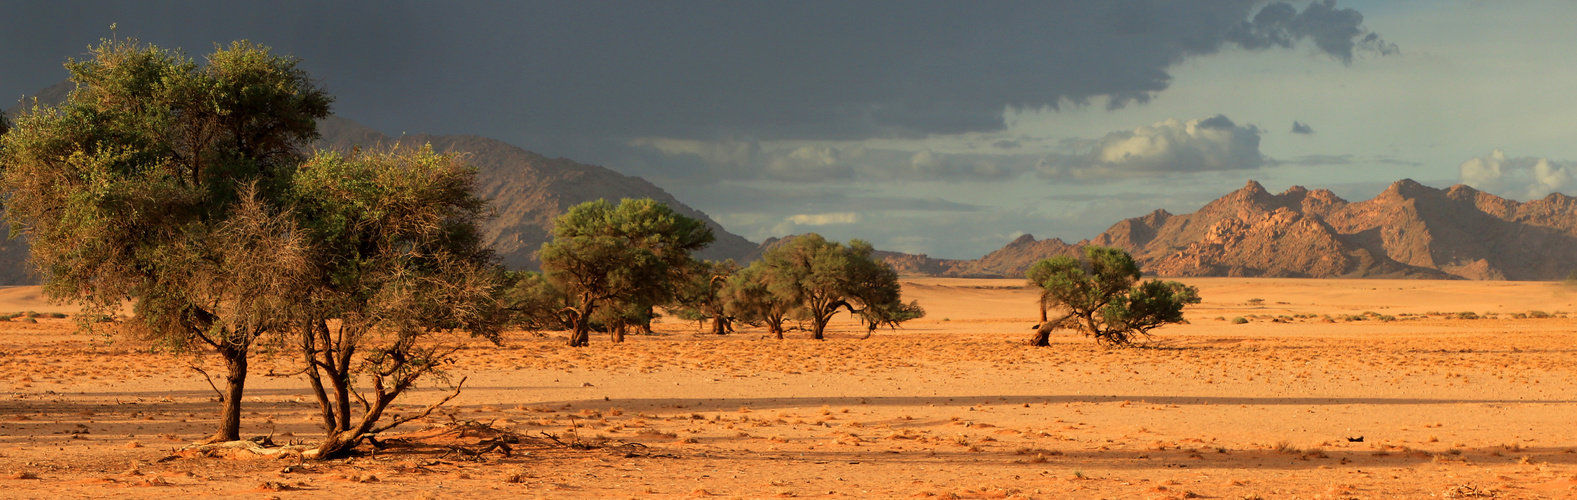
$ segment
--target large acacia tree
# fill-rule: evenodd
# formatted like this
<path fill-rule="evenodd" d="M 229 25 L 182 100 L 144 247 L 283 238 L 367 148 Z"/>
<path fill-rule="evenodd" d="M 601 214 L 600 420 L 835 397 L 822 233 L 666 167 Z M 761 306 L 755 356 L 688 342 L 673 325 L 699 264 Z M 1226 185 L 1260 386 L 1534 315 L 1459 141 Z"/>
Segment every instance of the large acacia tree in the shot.
<path fill-rule="evenodd" d="M 1035 346 L 1049 346 L 1049 333 L 1057 327 L 1069 327 L 1092 337 L 1105 346 L 1126 346 L 1148 340 L 1150 330 L 1166 324 L 1183 321 L 1183 307 L 1201 302 L 1196 288 L 1177 282 L 1154 280 L 1138 283 L 1142 273 L 1133 258 L 1122 249 L 1094 246 L 1086 246 L 1083 261 L 1070 256 L 1062 256 L 1037 262 L 1025 272 L 1031 284 L 1042 289 L 1040 301 L 1043 317 L 1048 308 L 1064 310 L 1062 316 L 1043 320 L 1028 343 Z"/>
<path fill-rule="evenodd" d="M 690 259 L 690 253 L 703 248 L 714 240 L 714 234 L 701 221 L 676 213 L 666 205 L 648 198 L 623 200 L 616 206 L 602 200 L 587 202 L 573 207 L 555 220 L 554 239 L 544 244 L 538 254 L 547 279 L 566 295 L 568 304 L 559 312 L 573 325 L 568 343 L 572 346 L 588 346 L 591 324 L 600 308 L 662 304 L 670 298 Z"/>
<path fill-rule="evenodd" d="M 915 304 L 902 304 L 896 271 L 871 255 L 875 251 L 869 243 L 856 239 L 847 245 L 827 240 L 818 234 L 810 233 L 792 238 L 787 242 L 769 250 L 750 267 L 760 269 L 749 274 L 759 280 L 769 294 L 797 305 L 802 313 L 812 321 L 812 339 L 823 340 L 826 326 L 841 308 L 870 321 L 894 325 L 924 313 Z"/>
<path fill-rule="evenodd" d="M 313 274 L 301 283 L 308 296 L 298 308 L 302 321 L 298 334 L 308 379 L 319 402 L 326 438 L 315 451 L 316 457 L 332 457 L 352 449 L 365 434 L 379 432 L 420 416 L 412 413 L 379 423 L 391 403 L 424 377 L 441 373 L 440 369 L 462 345 L 465 333 L 495 341 L 504 320 L 500 305 L 504 274 L 492 261 L 492 252 L 482 243 L 477 227 L 486 203 L 472 193 L 476 171 L 453 155 L 434 154 L 429 147 L 415 150 L 360 151 L 347 155 L 322 151 L 298 169 L 293 181 L 295 210 L 312 255 Z"/>
<path fill-rule="evenodd" d="M 36 107 L 21 114 L 0 147 L 0 189 L 13 234 L 25 233 L 31 242 L 31 265 L 43 276 L 45 293 L 53 299 L 82 303 L 88 313 L 115 314 L 131 298 L 135 317 L 131 324 L 169 348 L 207 347 L 218 353 L 227 366 L 221 418 L 212 440 L 238 440 L 241 398 L 246 380 L 248 353 L 256 339 L 279 329 L 276 304 L 298 266 L 300 246 L 279 204 L 307 143 L 317 138 L 316 120 L 329 115 L 331 98 L 310 80 L 295 59 L 272 54 L 268 48 L 241 41 L 215 50 L 202 65 L 175 52 L 123 39 L 105 41 L 90 50 L 88 59 L 65 64 L 77 88 L 55 109 Z M 272 268 L 280 272 L 245 271 Z"/>

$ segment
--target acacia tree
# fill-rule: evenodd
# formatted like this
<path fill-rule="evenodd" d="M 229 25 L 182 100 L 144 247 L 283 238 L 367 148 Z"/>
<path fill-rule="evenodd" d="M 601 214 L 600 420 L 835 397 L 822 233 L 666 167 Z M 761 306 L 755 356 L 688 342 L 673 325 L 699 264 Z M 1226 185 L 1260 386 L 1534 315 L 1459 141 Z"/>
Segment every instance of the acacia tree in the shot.
<path fill-rule="evenodd" d="M 773 283 L 768 281 L 772 276 L 767 274 L 765 266 L 759 259 L 749 266 L 740 270 L 728 279 L 720 293 L 723 300 L 725 314 L 745 323 L 757 326 L 763 325 L 780 340 L 784 338 L 784 322 L 798 307 L 797 297 L 793 296 L 793 287 L 785 283 Z"/>
<path fill-rule="evenodd" d="M 1079 260 L 1067 255 L 1040 261 L 1030 267 L 1026 273 L 1030 283 L 1042 289 L 1040 301 L 1043 313 L 1048 308 L 1063 308 L 1067 311 L 1060 317 L 1042 321 L 1029 343 L 1035 346 L 1049 346 L 1049 333 L 1057 327 L 1069 327 L 1096 338 L 1097 342 L 1106 346 L 1127 346 L 1150 338 L 1149 331 L 1163 325 L 1183 321 L 1182 310 L 1187 305 L 1201 302 L 1196 288 L 1172 281 L 1152 280 L 1135 285 L 1142 276 L 1138 266 L 1128 253 L 1120 249 L 1087 245 L 1084 249 L 1085 260 Z"/>
<path fill-rule="evenodd" d="M 202 66 L 177 52 L 126 39 L 105 41 L 90 50 L 89 59 L 66 63 L 76 88 L 58 109 L 36 107 L 23 113 L 0 143 L 0 185 L 13 235 L 26 234 L 31 242 L 30 265 L 43 276 L 45 294 L 53 299 L 81 303 L 89 315 L 118 313 L 125 299 L 133 300 L 134 326 L 172 350 L 200 346 L 215 350 L 227 365 L 220 421 L 211 441 L 239 439 L 240 401 L 246 380 L 248 352 L 259 337 L 276 330 L 273 308 L 244 305 L 282 302 L 262 295 L 291 290 L 278 284 L 290 278 L 291 231 L 279 219 L 279 201 L 307 143 L 317 138 L 316 120 L 328 115 L 331 98 L 314 85 L 296 61 L 244 41 L 216 49 Z M 282 243 L 253 248 L 281 250 L 279 254 L 243 253 L 257 262 L 241 263 L 228 251 L 266 239 Z M 259 269 L 277 266 L 279 273 L 248 274 L 236 266 Z"/>
<path fill-rule="evenodd" d="M 601 199 L 576 205 L 555 220 L 554 239 L 544 244 L 539 254 L 547 279 L 568 296 L 568 305 L 560 311 L 574 325 L 568 343 L 576 347 L 588 345 L 591 322 L 599 309 L 616 305 L 648 305 L 664 303 L 673 294 L 673 284 L 689 261 L 691 252 L 701 249 L 714 240 L 714 234 L 701 221 L 678 214 L 666 205 L 648 198 L 623 200 L 616 207 Z"/>
<path fill-rule="evenodd" d="M 884 263 L 871 257 L 875 249 L 863 240 L 852 240 L 848 246 L 826 240 L 816 232 L 794 237 L 786 243 L 768 250 L 757 263 L 762 269 L 758 275 L 770 293 L 792 300 L 812 323 L 812 339 L 824 340 L 825 327 L 840 308 L 854 314 L 882 314 L 877 311 L 897 311 L 903 309 L 896 272 Z"/>
<path fill-rule="evenodd" d="M 492 253 L 481 241 L 477 227 L 486 202 L 472 194 L 476 171 L 452 155 L 435 155 L 429 147 L 418 150 L 360 151 L 347 155 L 321 151 L 297 171 L 293 182 L 297 214 L 314 256 L 315 272 L 305 285 L 310 297 L 300 308 L 303 316 L 299 336 L 307 377 L 319 402 L 326 438 L 311 455 L 325 459 L 350 451 L 365 434 L 380 432 L 426 414 L 397 416 L 381 426 L 379 421 L 390 404 L 423 377 L 442 374 L 439 370 L 461 346 L 463 332 L 495 341 L 505 318 L 499 305 L 504 275 L 492 262 Z M 353 415 L 353 403 L 358 403 L 360 416 Z"/>
<path fill-rule="evenodd" d="M 729 281 L 739 271 L 740 266 L 731 259 L 720 262 L 707 260 L 695 260 L 690 263 L 676 292 L 676 300 L 679 306 L 678 315 L 683 318 L 698 321 L 707 321 L 711 323 L 710 334 L 723 335 L 733 331 L 733 318 L 726 309 L 727 296 L 726 291 Z"/>

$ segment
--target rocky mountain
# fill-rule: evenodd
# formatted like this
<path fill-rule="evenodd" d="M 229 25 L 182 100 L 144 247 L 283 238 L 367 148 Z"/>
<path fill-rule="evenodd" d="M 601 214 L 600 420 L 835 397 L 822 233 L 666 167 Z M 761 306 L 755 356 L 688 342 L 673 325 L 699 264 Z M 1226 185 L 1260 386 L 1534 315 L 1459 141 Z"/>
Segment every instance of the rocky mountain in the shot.
<path fill-rule="evenodd" d="M 429 143 L 437 151 L 452 151 L 467 154 L 467 160 L 479 170 L 478 184 L 479 194 L 492 200 L 496 216 L 483 224 L 484 237 L 491 242 L 506 266 L 517 269 L 536 269 L 538 264 L 533 254 L 551 237 L 553 219 L 569 208 L 582 202 L 603 199 L 616 203 L 623 198 L 652 198 L 668 205 L 684 215 L 702 220 L 713 230 L 717 241 L 696 255 L 701 258 L 719 260 L 731 258 L 741 261 L 757 249 L 758 245 L 727 231 L 707 215 L 684 204 L 662 189 L 641 178 L 621 174 L 600 166 L 582 164 L 563 158 L 551 159 L 498 140 L 468 135 L 447 136 L 419 134 L 394 139 L 344 118 L 332 117 L 319 124 L 323 137 L 319 147 L 346 149 L 358 146 L 367 147 L 383 144 L 397 144 L 401 147 L 419 147 Z"/>
<path fill-rule="evenodd" d="M 1508 200 L 1461 185 L 1441 190 L 1403 179 L 1370 201 L 1347 202 L 1327 190 L 1310 190 L 1296 186 L 1280 194 L 1271 194 L 1255 181 L 1189 214 L 1175 215 L 1162 210 L 1119 222 L 1098 237 L 1070 245 L 1056 239 L 1038 241 L 1027 235 L 980 259 L 953 261 L 906 255 L 888 260 L 904 273 L 944 276 L 983 276 L 1020 277 L 1030 264 L 1040 259 L 1076 253 L 1078 247 L 1090 244 L 1123 248 L 1133 254 L 1146 272 L 1162 276 L 1223 276 L 1341 278 L 1410 278 L 1499 280 L 1557 280 L 1577 268 L 1577 200 L 1559 193 L 1525 203 Z"/>

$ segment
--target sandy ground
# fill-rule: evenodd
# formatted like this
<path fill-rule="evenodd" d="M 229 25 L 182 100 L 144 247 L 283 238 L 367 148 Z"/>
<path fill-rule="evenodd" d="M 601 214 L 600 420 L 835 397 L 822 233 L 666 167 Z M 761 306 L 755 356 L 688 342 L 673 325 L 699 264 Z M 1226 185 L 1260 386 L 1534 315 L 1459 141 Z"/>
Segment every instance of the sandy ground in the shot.
<path fill-rule="evenodd" d="M 213 392 L 190 364 L 214 367 L 213 360 L 152 353 L 140 342 L 75 332 L 71 320 L 42 316 L 0 323 L 0 497 L 483 498 L 783 498 L 1571 498 L 1577 495 L 1577 327 L 1577 293 L 1559 284 L 1445 281 L 1192 279 L 1206 301 L 1189 311 L 1190 324 L 1158 329 L 1156 348 L 1105 350 L 1082 336 L 1058 335 L 1048 349 L 1022 345 L 1037 317 L 1033 293 L 1018 280 L 910 279 L 904 293 L 928 309 L 929 317 L 861 341 L 863 328 L 844 317 L 828 341 L 773 340 L 750 328 L 729 336 L 697 335 L 694 323 L 662 323 L 658 335 L 570 350 L 554 335 L 511 334 L 500 348 L 479 343 L 464 350 L 450 374 L 469 377 L 461 396 L 439 415 L 397 429 L 410 443 L 330 462 L 183 456 L 173 451 L 211 433 L 216 406 Z M 244 435 L 271 435 L 279 443 L 317 440 L 315 406 L 289 355 L 255 361 L 247 397 Z M 0 311 L 72 312 L 41 303 L 34 288 L 0 289 Z M 477 460 L 461 451 L 501 432 L 524 437 L 509 456 L 490 451 Z M 446 385 L 429 384 L 402 402 L 399 412 L 413 412 L 446 394 Z M 599 445 L 581 449 L 557 445 L 544 437 Z"/>

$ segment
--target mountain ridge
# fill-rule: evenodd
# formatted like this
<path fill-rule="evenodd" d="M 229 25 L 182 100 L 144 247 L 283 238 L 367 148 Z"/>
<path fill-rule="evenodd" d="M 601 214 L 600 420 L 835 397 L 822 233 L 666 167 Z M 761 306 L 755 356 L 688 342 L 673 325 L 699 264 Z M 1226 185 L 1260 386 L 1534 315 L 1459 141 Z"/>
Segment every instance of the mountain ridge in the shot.
<path fill-rule="evenodd" d="M 1132 253 L 1148 274 L 1179 277 L 1194 276 L 1515 280 L 1558 280 L 1577 267 L 1577 199 L 1559 193 L 1521 203 L 1459 184 L 1443 190 L 1403 178 L 1369 201 L 1348 202 L 1328 190 L 1294 186 L 1280 194 L 1272 194 L 1254 180 L 1191 213 L 1178 215 L 1162 210 L 1117 222 L 1099 236 L 1069 245 L 1060 239 L 1038 240 L 1025 234 L 996 251 L 974 260 L 929 259 L 923 256 L 901 255 L 888 259 L 901 273 L 937 276 L 1018 277 L 1035 261 L 1060 255 L 1077 255 L 1081 246 L 1094 245 L 1117 247 Z"/>

